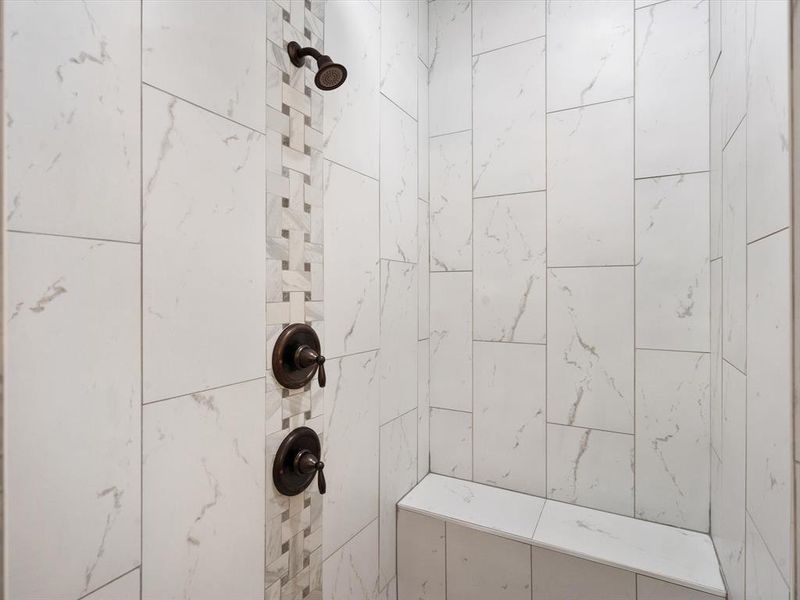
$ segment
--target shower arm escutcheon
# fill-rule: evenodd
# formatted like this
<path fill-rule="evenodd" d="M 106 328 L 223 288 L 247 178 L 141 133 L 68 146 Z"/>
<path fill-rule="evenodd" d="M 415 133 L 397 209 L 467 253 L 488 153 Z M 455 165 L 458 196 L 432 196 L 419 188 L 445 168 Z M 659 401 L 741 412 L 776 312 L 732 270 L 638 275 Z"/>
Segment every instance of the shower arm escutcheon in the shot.
<path fill-rule="evenodd" d="M 278 383 L 289 389 L 299 389 L 309 384 L 316 374 L 321 388 L 326 386 L 326 375 L 324 365 L 326 358 L 322 355 L 319 337 L 310 325 L 303 323 L 295 323 L 286 327 L 281 333 L 276 341 L 272 356 L 273 374 Z"/>

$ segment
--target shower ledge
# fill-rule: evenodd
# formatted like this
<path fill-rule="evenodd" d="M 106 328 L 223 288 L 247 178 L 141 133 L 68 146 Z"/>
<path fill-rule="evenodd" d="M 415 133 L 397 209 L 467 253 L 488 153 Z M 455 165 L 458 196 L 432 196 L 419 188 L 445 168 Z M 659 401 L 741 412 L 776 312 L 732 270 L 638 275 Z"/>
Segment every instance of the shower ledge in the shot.
<path fill-rule="evenodd" d="M 556 501 L 430 473 L 398 503 L 398 508 L 532 545 L 651 577 L 724 598 L 726 594 L 713 544 L 709 536 L 701 533 Z"/>

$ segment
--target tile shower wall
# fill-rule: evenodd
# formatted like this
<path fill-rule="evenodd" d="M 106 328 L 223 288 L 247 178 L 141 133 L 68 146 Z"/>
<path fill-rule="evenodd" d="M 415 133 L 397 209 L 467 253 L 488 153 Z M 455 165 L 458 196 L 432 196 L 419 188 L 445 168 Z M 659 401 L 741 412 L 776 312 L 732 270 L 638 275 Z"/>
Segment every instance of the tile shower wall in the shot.
<path fill-rule="evenodd" d="M 700 531 L 709 531 L 710 292 L 709 239 L 709 2 L 588 2 L 434 1 L 430 2 L 430 185 L 431 469 L 435 472 Z"/>
<path fill-rule="evenodd" d="M 792 395 L 791 192 L 789 143 L 789 2 L 713 2 L 710 22 L 711 156 L 711 445 L 712 451 L 711 530 L 731 599 L 756 598 L 786 599 L 795 593 L 792 525 L 793 519 Z"/>

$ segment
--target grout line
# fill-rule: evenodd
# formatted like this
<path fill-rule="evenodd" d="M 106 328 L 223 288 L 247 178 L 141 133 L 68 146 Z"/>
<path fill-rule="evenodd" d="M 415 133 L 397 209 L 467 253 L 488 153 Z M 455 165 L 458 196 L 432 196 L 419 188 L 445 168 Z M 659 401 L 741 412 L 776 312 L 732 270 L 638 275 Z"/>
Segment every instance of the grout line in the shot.
<path fill-rule="evenodd" d="M 144 136 L 143 132 L 144 112 L 143 61 L 143 38 L 144 6 L 140 1 L 139 42 L 139 100 L 140 104 L 139 119 L 139 164 L 140 168 L 139 189 L 139 229 L 140 251 L 139 260 L 140 310 L 139 347 L 140 353 L 140 399 L 139 406 L 140 460 L 139 464 L 140 474 L 140 503 L 139 507 L 140 519 L 140 528 L 139 551 L 140 556 L 139 583 L 139 600 L 143 599 L 144 579 L 143 575 L 144 533 L 145 520 L 144 505 L 144 383 L 144 260 Z"/>
<path fill-rule="evenodd" d="M 536 193 L 546 193 L 546 188 L 544 189 L 528 190 L 497 194 L 482 195 L 478 196 L 473 196 L 473 200 L 477 200 L 497 198 L 522 195 Z"/>
<path fill-rule="evenodd" d="M 111 579 L 105 583 L 84 594 L 80 596 L 77 600 L 83 600 L 88 598 L 92 595 L 101 590 L 107 587 L 126 576 L 141 568 L 141 564 L 139 564 L 125 572 Z M 141 570 L 140 572 L 140 581 L 141 579 Z"/>
<path fill-rule="evenodd" d="M 487 54 L 511 48 L 533 41 L 545 38 L 546 34 L 542 34 L 537 36 L 518 41 L 513 43 L 498 47 L 489 49 L 479 52 L 475 52 L 473 47 L 471 57 L 473 58 L 478 57 Z M 472 35 L 474 36 L 474 31 L 472 31 Z"/>
<path fill-rule="evenodd" d="M 646 347 L 641 347 L 637 346 L 633 349 L 636 351 L 657 352 L 686 353 L 691 354 L 710 354 L 710 350 L 706 351 L 695 350 L 673 349 L 662 348 Z"/>
<path fill-rule="evenodd" d="M 579 110 L 591 107 L 617 102 L 634 100 L 634 96 L 630 95 L 606 100 L 568 107 L 546 111 L 546 115 L 556 114 L 569 111 Z"/>
<path fill-rule="evenodd" d="M 601 432 L 606 433 L 618 435 L 635 436 L 635 431 L 628 432 L 624 432 L 616 431 L 600 428 L 578 425 L 573 425 L 556 422 L 547 421 L 547 425 L 554 425 L 567 428 Z"/>
<path fill-rule="evenodd" d="M 527 342 L 507 340 L 494 340 L 478 339 L 474 339 L 471 341 L 475 343 L 486 344 L 513 344 L 527 346 L 532 346 L 545 347 L 547 342 Z"/>
<path fill-rule="evenodd" d="M 398 109 L 404 114 L 415 122 L 415 124 L 418 124 L 418 117 L 419 116 L 415 117 L 402 107 L 394 100 L 388 95 L 381 91 L 379 95 L 388 101 Z M 417 110 L 419 114 L 419 112 L 417 105 Z"/>
<path fill-rule="evenodd" d="M 323 551 L 323 558 L 322 562 L 323 564 L 333 557 L 333 555 L 340 551 L 369 527 L 374 523 L 377 523 L 379 528 L 379 522 L 380 518 L 379 516 L 370 520 L 367 524 L 362 527 L 345 541 L 331 552 L 326 558 Z"/>
<path fill-rule="evenodd" d="M 671 0 L 658 0 L 657 2 L 636 8 L 633 10 L 642 10 L 649 9 L 654 6 L 670 1 Z"/>
<path fill-rule="evenodd" d="M 710 173 L 709 168 L 704 170 L 689 171 L 674 173 L 669 173 L 639 177 L 635 177 L 634 181 L 646 180 L 655 179 L 661 179 L 677 177 L 682 177 L 690 175 L 702 174 L 706 173 Z M 635 108 L 634 111 L 635 114 Z"/>
<path fill-rule="evenodd" d="M 632 508 L 634 519 L 638 514 L 637 497 L 637 451 L 638 447 L 637 424 L 637 406 L 638 402 L 637 375 L 637 314 L 638 298 L 636 293 L 637 287 L 637 273 L 640 262 L 638 254 L 638 238 L 637 234 L 636 211 L 637 206 L 636 195 L 636 102 L 634 97 L 632 103 L 632 130 L 631 134 L 633 157 L 633 172 L 634 178 L 631 183 L 632 189 L 632 238 L 634 266 L 632 274 L 633 282 L 633 313 L 632 317 L 633 335 L 633 362 L 632 366 L 633 384 L 632 394 L 633 424 L 632 489 Z M 632 47 L 632 77 L 634 96 L 636 89 L 637 60 L 636 55 L 636 38 L 637 34 L 636 19 L 636 8 L 634 3 L 632 15 L 633 26 Z M 635 578 L 638 597 L 638 577 Z"/>
<path fill-rule="evenodd" d="M 470 480 L 475 481 L 475 453 L 476 449 L 475 438 L 475 355 L 474 348 L 475 328 L 475 304 L 474 300 L 475 284 L 475 173 L 474 165 L 475 161 L 475 119 L 474 115 L 475 75 L 476 58 L 474 55 L 469 58 L 470 72 L 470 179 L 469 183 L 471 200 L 470 205 L 470 239 L 471 261 L 470 267 L 471 283 L 468 300 L 470 304 L 471 334 L 469 344 L 469 370 L 471 397 L 470 411 L 471 419 L 470 441 L 471 451 Z M 471 55 L 473 50 L 474 30 L 474 14 L 472 1 L 469 5 L 470 33 L 469 43 Z"/>
<path fill-rule="evenodd" d="M 548 270 L 569 269 L 586 269 L 609 268 L 627 268 L 636 267 L 636 264 L 605 264 L 603 265 L 574 265 L 552 266 L 548 265 Z"/>
<path fill-rule="evenodd" d="M 775 569 L 790 591 L 792 587 L 785 578 L 776 560 L 770 547 L 767 543 L 764 536 L 761 532 L 756 521 L 753 517 L 748 508 L 745 508 L 745 522 L 748 516 L 753 528 L 761 540 L 762 544 L 766 549 Z M 747 546 L 745 542 L 745 551 Z"/>
<path fill-rule="evenodd" d="M 353 168 L 338 162 L 332 160 L 327 158 L 323 158 L 324 161 L 337 166 L 364 177 L 368 178 L 373 181 L 378 182 L 380 178 L 372 176 L 366 174 Z"/>
<path fill-rule="evenodd" d="M 790 226 L 787 226 L 773 232 L 760 237 L 755 239 L 747 243 L 747 247 L 758 242 L 759 242 L 790 229 Z"/>
<path fill-rule="evenodd" d="M 120 240 L 82 236 L 31 231 L 15 229 L 6 229 L 7 233 L 12 233 L 30 235 L 35 235 L 80 240 L 92 241 L 106 243 L 119 243 L 138 246 L 142 243 L 138 242 L 124 240 Z"/>
<path fill-rule="evenodd" d="M 466 129 L 462 130 L 459 130 L 455 131 L 436 134 L 433 135 L 429 135 L 429 140 L 441 137 L 445 137 L 445 136 L 461 134 L 469 132 L 471 132 L 471 129 Z"/>
<path fill-rule="evenodd" d="M 143 402 L 143 406 L 148 406 L 154 404 L 165 402 L 176 399 L 204 393 L 216 390 L 223 389 L 246 383 L 258 381 L 266 378 L 266 372 L 265 375 L 240 381 L 220 385 L 198 390 L 191 391 L 173 396 L 158 399 L 145 402 Z"/>
<path fill-rule="evenodd" d="M 548 270 L 549 264 L 549 236 L 548 232 L 549 206 L 549 195 L 547 191 L 549 180 L 548 176 L 549 154 L 548 150 L 549 142 L 549 132 L 547 114 L 548 105 L 547 84 L 549 74 L 549 60 L 550 56 L 549 39 L 549 17 L 550 9 L 549 2 L 545 2 L 545 28 L 544 105 L 545 112 L 544 121 L 545 151 L 545 196 L 544 200 L 545 212 L 545 259 L 544 278 L 545 288 L 544 292 L 545 334 L 544 395 L 544 423 L 543 427 L 544 433 L 544 494 L 545 498 L 549 496 L 548 482 L 549 478 L 549 455 L 548 451 L 549 435 L 548 419 L 549 407 L 549 332 L 549 308 L 550 274 Z M 534 529 L 534 535 L 538 524 L 538 519 Z"/>

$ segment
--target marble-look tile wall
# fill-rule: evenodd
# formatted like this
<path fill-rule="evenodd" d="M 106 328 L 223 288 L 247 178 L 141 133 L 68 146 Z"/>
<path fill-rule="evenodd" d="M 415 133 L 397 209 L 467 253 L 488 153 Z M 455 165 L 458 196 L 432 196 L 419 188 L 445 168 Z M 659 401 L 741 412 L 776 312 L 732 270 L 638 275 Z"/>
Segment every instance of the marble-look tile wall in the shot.
<path fill-rule="evenodd" d="M 430 345 L 431 471 L 687 528 L 709 531 L 711 346 L 710 342 L 709 187 L 716 184 L 709 172 L 709 2 L 555 1 L 431 1 L 430 6 Z"/>
<path fill-rule="evenodd" d="M 710 75 L 711 287 L 711 531 L 731 598 L 790 598 L 795 592 L 795 564 L 792 528 L 794 507 L 794 463 L 792 453 L 792 272 L 789 91 L 790 2 L 759 2 L 716 2 L 711 13 L 709 71 Z"/>

